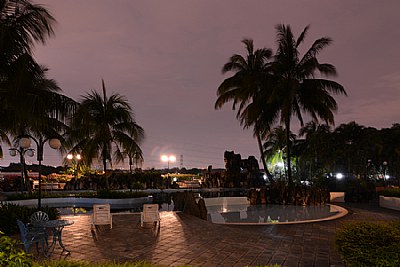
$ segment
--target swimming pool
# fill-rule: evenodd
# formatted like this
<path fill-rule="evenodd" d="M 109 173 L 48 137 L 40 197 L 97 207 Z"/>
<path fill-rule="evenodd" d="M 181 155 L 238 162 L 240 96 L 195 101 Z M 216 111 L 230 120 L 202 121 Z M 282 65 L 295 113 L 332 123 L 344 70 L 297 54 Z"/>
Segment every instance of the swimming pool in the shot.
<path fill-rule="evenodd" d="M 336 205 L 306 206 L 278 205 L 250 205 L 246 197 L 229 197 L 227 198 L 221 198 L 205 199 L 208 212 L 208 220 L 214 223 L 221 224 L 237 224 L 241 225 L 245 224 L 249 225 L 270 224 L 289 224 L 324 221 L 336 219 L 346 215 L 348 210 Z"/>

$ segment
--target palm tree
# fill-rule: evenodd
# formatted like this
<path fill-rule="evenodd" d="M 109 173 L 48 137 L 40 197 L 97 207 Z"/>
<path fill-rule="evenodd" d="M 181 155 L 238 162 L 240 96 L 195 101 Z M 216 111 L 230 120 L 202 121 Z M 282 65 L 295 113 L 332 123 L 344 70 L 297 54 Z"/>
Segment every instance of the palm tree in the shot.
<path fill-rule="evenodd" d="M 52 26 L 55 22 L 54 18 L 46 9 L 39 5 L 32 4 L 26 0 L 1 0 L 0 5 L 0 102 L 0 114 L 2 114 L 2 127 L 9 128 L 11 134 L 17 135 L 27 130 L 26 128 L 34 129 L 38 131 L 42 128 L 48 126 L 50 120 L 59 119 L 63 120 L 72 113 L 76 103 L 71 99 L 60 94 L 61 90 L 54 80 L 47 79 L 46 74 L 48 70 L 47 68 L 38 64 L 33 58 L 31 53 L 34 46 L 35 42 L 39 42 L 44 43 L 49 36 L 54 34 Z"/>
<path fill-rule="evenodd" d="M 314 173 L 320 173 L 327 172 L 328 170 L 332 171 L 332 166 L 334 162 L 334 157 L 332 157 L 333 152 L 333 148 L 332 143 L 333 143 L 331 130 L 329 125 L 323 124 L 319 124 L 314 121 L 309 121 L 305 126 L 300 129 L 299 134 L 300 137 L 305 137 L 305 140 L 301 140 L 299 146 L 301 146 L 301 161 L 306 163 L 308 166 L 311 180 L 311 170 L 314 170 Z"/>
<path fill-rule="evenodd" d="M 0 159 L 3 158 L 3 152 L 1 144 L 3 142 L 9 145 L 11 144 L 9 139 L 8 136 L 5 131 L 0 128 Z"/>
<path fill-rule="evenodd" d="M 282 126 L 278 126 L 273 129 L 268 136 L 267 141 L 263 144 L 264 152 L 265 156 L 270 159 L 271 167 L 275 167 L 280 164 L 277 163 L 283 163 L 283 166 L 279 167 L 285 170 L 285 165 L 283 161 L 286 157 L 286 145 L 287 147 L 286 138 L 286 131 Z M 294 142 L 296 138 L 295 134 L 291 133 L 290 138 L 290 142 Z"/>
<path fill-rule="evenodd" d="M 0 55 L 0 69 L 2 69 L 22 55 L 27 54 L 31 54 L 33 46 L 37 42 L 45 43 L 46 39 L 50 36 L 54 34 L 53 27 L 55 20 L 49 11 L 40 5 L 34 4 L 27 0 L 0 0 L 0 51 L 2 52 Z"/>
<path fill-rule="evenodd" d="M 264 169 L 270 181 L 273 182 L 272 177 L 268 170 L 266 162 L 263 156 L 262 141 L 263 136 L 274 120 L 276 113 L 272 112 L 268 114 L 262 112 L 266 104 L 270 92 L 266 86 L 269 69 L 268 59 L 271 58 L 272 53 L 270 49 L 264 48 L 254 50 L 253 40 L 249 39 L 245 39 L 241 41 L 246 46 L 247 54 L 245 57 L 241 55 L 237 54 L 232 55 L 227 63 L 223 66 L 222 73 L 224 74 L 231 71 L 235 73 L 232 76 L 224 80 L 218 88 L 217 93 L 218 97 L 215 104 L 215 109 L 219 109 L 228 102 L 233 102 L 232 109 L 236 109 L 236 105 L 240 105 L 237 112 L 237 117 L 244 128 L 254 126 L 254 135 L 257 139 L 258 144 Z M 269 106 L 264 109 L 269 109 Z"/>
<path fill-rule="evenodd" d="M 60 94 L 61 90 L 55 81 L 46 77 L 47 68 L 38 64 L 31 54 L 36 42 L 43 43 L 54 34 L 53 27 L 55 20 L 48 10 L 27 0 L 0 0 L 0 101 L 1 129 L 7 132 L 16 139 L 22 135 L 29 135 L 40 140 L 44 140 L 50 137 L 60 136 L 60 132 L 65 128 L 65 121 L 73 112 L 77 102 L 65 96 Z M 39 166 L 41 162 L 38 156 Z"/>
<path fill-rule="evenodd" d="M 48 69 L 40 65 L 37 69 L 31 69 L 21 66 L 16 69 L 15 75 L 10 75 L 7 80 L 0 82 L 0 88 L 4 88 L 0 94 L 0 99 L 2 99 L 4 104 L 3 109 L 7 123 L 10 127 L 10 131 L 16 135 L 20 134 L 28 128 L 38 131 L 49 126 L 50 121 L 56 121 L 65 122 L 74 112 L 77 103 L 72 99 L 60 93 L 61 91 L 55 80 L 49 79 L 46 76 Z M 34 60 L 30 62 L 34 65 Z"/>
<path fill-rule="evenodd" d="M 334 124 L 334 119 L 333 112 L 337 110 L 337 103 L 331 94 L 346 94 L 344 87 L 335 81 L 316 77 L 317 72 L 327 77 L 336 75 L 336 70 L 333 65 L 326 63 L 319 63 L 317 56 L 323 48 L 331 44 L 332 40 L 326 37 L 317 39 L 301 58 L 300 56 L 299 47 L 303 42 L 310 26 L 307 26 L 296 40 L 289 25 L 276 25 L 278 49 L 274 57 L 273 67 L 275 81 L 273 97 L 272 101 L 279 103 L 280 107 L 280 118 L 286 129 L 287 155 L 288 183 L 292 184 L 292 178 L 290 162 L 291 155 L 290 138 L 290 125 L 292 116 L 296 116 L 303 127 L 303 122 L 302 113 L 310 114 L 313 120 L 322 119 L 328 124 Z"/>
<path fill-rule="evenodd" d="M 93 91 L 84 96 L 80 104 L 72 121 L 71 127 L 72 131 L 69 137 L 69 144 L 73 146 L 72 151 L 82 151 L 82 158 L 89 167 L 92 163 L 93 159 L 99 159 L 102 163 L 105 174 L 107 170 L 107 162 L 113 163 L 113 159 L 117 163 L 123 160 L 125 151 L 135 151 L 141 153 L 139 143 L 144 137 L 144 130 L 136 123 L 131 107 L 125 98 L 118 94 L 113 94 L 107 97 L 104 81 L 102 81 L 102 86 L 103 94 Z"/>

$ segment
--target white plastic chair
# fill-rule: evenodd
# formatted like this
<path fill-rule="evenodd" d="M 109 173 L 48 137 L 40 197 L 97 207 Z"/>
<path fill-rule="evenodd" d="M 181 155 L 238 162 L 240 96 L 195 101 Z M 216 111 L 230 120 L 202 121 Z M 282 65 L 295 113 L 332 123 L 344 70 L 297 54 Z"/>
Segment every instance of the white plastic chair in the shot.
<path fill-rule="evenodd" d="M 110 225 L 110 229 L 112 229 L 112 216 L 110 208 L 110 204 L 96 204 L 94 205 L 93 206 L 93 225 Z"/>
<path fill-rule="evenodd" d="M 160 222 L 159 209 L 158 211 L 159 205 L 157 204 L 144 204 L 143 207 L 143 212 L 141 212 L 141 227 L 145 227 L 143 226 L 148 223 L 154 224 L 155 227 L 158 222 L 158 228 L 160 228 Z"/>

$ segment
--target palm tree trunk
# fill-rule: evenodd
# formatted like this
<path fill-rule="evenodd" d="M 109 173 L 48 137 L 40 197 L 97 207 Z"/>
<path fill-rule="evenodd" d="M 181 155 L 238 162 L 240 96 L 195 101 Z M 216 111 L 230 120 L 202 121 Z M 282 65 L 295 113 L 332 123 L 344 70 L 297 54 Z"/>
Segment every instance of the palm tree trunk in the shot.
<path fill-rule="evenodd" d="M 264 155 L 262 144 L 261 138 L 259 133 L 257 133 L 257 140 L 260 152 L 262 164 L 263 164 L 263 167 L 268 179 L 271 184 L 275 182 L 274 181 L 271 174 L 270 173 L 267 167 L 266 161 Z"/>
<path fill-rule="evenodd" d="M 291 163 L 291 151 L 290 132 L 290 118 L 286 118 L 285 122 L 286 130 L 286 141 L 287 155 L 286 153 L 287 161 L 287 172 L 288 186 L 290 187 L 292 183 Z"/>
<path fill-rule="evenodd" d="M 103 168 L 106 181 L 106 189 L 109 189 L 109 184 L 107 172 L 107 161 L 104 157 L 103 160 Z"/>

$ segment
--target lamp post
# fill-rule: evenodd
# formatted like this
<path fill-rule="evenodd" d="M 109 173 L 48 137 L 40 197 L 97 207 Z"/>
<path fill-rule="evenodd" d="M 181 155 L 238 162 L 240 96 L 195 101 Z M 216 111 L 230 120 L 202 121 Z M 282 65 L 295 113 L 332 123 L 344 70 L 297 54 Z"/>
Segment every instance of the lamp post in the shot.
<path fill-rule="evenodd" d="M 36 143 L 37 149 L 36 148 L 37 154 L 37 161 L 39 162 L 38 173 L 39 188 L 38 193 L 38 210 L 41 210 L 41 172 L 43 157 L 43 151 L 44 145 L 48 140 L 49 146 L 53 149 L 59 149 L 61 146 L 61 141 L 57 138 L 44 138 L 41 136 L 38 138 L 34 138 L 33 136 L 29 135 L 23 135 L 19 140 L 19 146 L 24 149 L 28 149 L 31 145 L 31 140 L 32 140 Z"/>
<path fill-rule="evenodd" d="M 74 181 L 74 190 L 76 190 L 77 178 L 78 178 L 79 162 L 81 160 L 81 156 L 80 154 L 76 154 L 75 156 L 72 154 L 68 154 L 67 157 L 67 159 L 71 161 L 73 165 Z"/>
<path fill-rule="evenodd" d="M 176 156 L 174 155 L 162 155 L 161 157 L 161 161 L 163 162 L 167 162 L 167 188 L 168 188 L 170 183 L 169 174 L 169 166 L 170 162 L 175 162 L 176 160 Z"/>
<path fill-rule="evenodd" d="M 28 148 L 24 148 L 20 147 L 18 148 L 10 148 L 9 150 L 9 154 L 13 157 L 17 155 L 18 154 L 20 155 L 21 175 L 21 192 L 23 192 L 25 188 L 24 184 L 24 180 L 25 162 L 25 154 L 31 157 L 34 155 L 34 149 Z M 25 180 L 29 193 L 30 191 L 29 180 L 28 180 L 26 182 Z"/>

